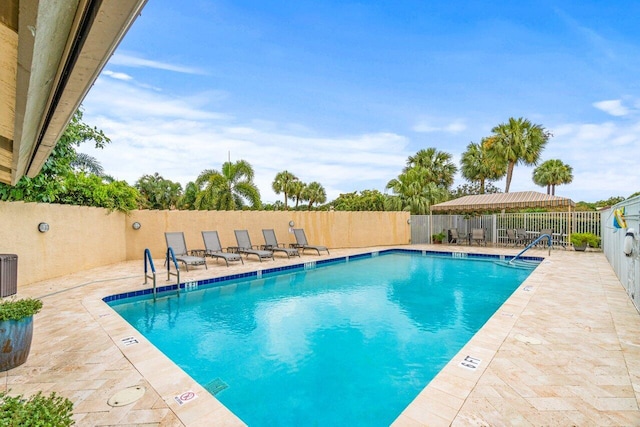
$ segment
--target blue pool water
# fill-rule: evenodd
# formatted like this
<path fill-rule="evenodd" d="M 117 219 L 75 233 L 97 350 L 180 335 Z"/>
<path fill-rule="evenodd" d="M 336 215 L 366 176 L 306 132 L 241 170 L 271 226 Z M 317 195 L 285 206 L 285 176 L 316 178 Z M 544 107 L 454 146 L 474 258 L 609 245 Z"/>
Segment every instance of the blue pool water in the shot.
<path fill-rule="evenodd" d="M 530 270 L 506 268 L 491 261 L 424 256 L 420 253 L 393 252 L 388 254 L 293 272 L 266 275 L 260 279 L 225 282 L 153 301 L 149 296 L 110 302 L 113 308 L 156 346 L 250 426 L 282 426 L 305 425 L 332 426 L 388 426 L 428 383 L 491 316 L 529 274 Z"/>

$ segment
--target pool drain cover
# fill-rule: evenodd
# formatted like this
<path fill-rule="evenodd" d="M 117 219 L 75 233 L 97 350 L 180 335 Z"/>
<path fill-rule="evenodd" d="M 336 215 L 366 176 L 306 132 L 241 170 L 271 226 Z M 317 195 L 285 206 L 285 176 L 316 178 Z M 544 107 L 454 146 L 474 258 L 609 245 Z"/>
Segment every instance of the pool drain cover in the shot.
<path fill-rule="evenodd" d="M 136 386 L 124 389 L 114 394 L 107 402 L 110 406 L 115 407 L 125 406 L 135 402 L 141 398 L 144 394 L 146 390 L 144 386 Z"/>
<path fill-rule="evenodd" d="M 227 388 L 228 388 L 228 384 L 227 384 L 222 380 L 220 378 L 216 378 L 206 385 L 205 388 L 208 392 L 215 396 L 218 393 Z"/>

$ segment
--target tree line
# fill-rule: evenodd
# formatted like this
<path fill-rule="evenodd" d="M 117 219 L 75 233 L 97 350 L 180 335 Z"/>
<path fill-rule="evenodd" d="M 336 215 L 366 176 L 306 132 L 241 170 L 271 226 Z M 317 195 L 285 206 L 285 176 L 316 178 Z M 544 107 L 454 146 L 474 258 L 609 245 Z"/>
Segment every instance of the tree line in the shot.
<path fill-rule="evenodd" d="M 570 183 L 573 179 L 572 168 L 558 159 L 550 159 L 540 163 L 542 153 L 551 135 L 545 128 L 524 118 L 513 118 L 493 128 L 490 135 L 481 139 L 479 143 L 470 142 L 460 160 L 460 171 L 467 183 L 452 188 L 458 166 L 453 163 L 451 154 L 432 148 L 423 149 L 408 157 L 406 165 L 397 177 L 388 181 L 384 193 L 374 189 L 341 194 L 337 199 L 327 202 L 325 188 L 318 182 L 303 183 L 293 172 L 285 170 L 276 174 L 272 183 L 273 192 L 283 195 L 283 201 L 263 205 L 257 185 L 254 182 L 254 170 L 246 160 L 224 162 L 220 170 L 208 169 L 201 172 L 195 181 L 188 183 L 183 190 L 181 184 L 164 178 L 158 173 L 142 175 L 132 186 L 124 181 L 119 181 L 106 174 L 97 159 L 75 150 L 82 143 L 93 142 L 97 148 L 102 148 L 111 141 L 102 131 L 88 125 L 82 121 L 82 111 L 78 109 L 38 176 L 32 178 L 24 177 L 14 186 L 0 184 L 0 201 L 23 201 L 93 206 L 126 212 L 135 209 L 232 210 L 252 209 L 281 210 L 409 211 L 413 214 L 427 214 L 431 205 L 466 195 L 501 192 L 493 183 L 506 176 L 505 193 L 509 190 L 515 167 L 520 164 L 538 166 L 533 170 L 532 183 L 546 188 L 548 194 L 555 194 L 556 186 Z M 623 197 L 618 196 L 601 202 L 622 201 Z M 596 208 L 591 204 L 582 204 L 585 209 Z"/>

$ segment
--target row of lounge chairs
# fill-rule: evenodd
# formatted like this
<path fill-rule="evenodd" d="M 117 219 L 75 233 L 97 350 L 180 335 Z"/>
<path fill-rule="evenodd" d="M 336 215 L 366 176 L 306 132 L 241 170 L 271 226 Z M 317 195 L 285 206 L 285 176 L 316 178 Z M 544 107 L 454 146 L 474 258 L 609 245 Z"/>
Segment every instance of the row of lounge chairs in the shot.
<path fill-rule="evenodd" d="M 279 244 L 273 229 L 262 229 L 265 245 L 252 245 L 248 230 L 234 230 L 237 246 L 222 247 L 217 231 L 202 231 L 202 235 L 205 249 L 188 250 L 183 232 L 165 232 L 167 248 L 171 248 L 177 262 L 184 264 L 187 271 L 189 266 L 204 265 L 207 269 L 206 257 L 224 260 L 228 267 L 230 262 L 239 261 L 244 264 L 241 254 L 247 258 L 251 255 L 256 256 L 261 263 L 263 259 L 273 259 L 276 252 L 286 254 L 288 259 L 292 256 L 300 256 L 300 251 L 314 250 L 319 254 L 326 251 L 329 255 L 329 250 L 326 246 L 316 245 L 310 245 L 307 240 L 304 229 L 293 229 L 296 242 L 288 247 L 283 244 Z"/>

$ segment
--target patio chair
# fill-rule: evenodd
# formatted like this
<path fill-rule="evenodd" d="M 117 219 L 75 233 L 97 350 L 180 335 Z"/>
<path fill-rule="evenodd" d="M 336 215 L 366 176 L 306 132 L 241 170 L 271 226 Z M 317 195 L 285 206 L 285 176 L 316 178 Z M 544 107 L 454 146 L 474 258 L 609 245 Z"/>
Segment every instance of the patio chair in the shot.
<path fill-rule="evenodd" d="M 262 259 L 266 259 L 271 258 L 273 261 L 274 259 L 273 251 L 257 249 L 257 247 L 252 245 L 250 239 L 249 234 L 247 230 L 234 230 L 235 235 L 237 243 L 237 251 L 241 254 L 245 254 L 248 259 L 248 255 L 256 255 L 261 263 Z"/>
<path fill-rule="evenodd" d="M 507 234 L 507 243 L 506 241 L 507 246 L 511 244 L 515 246 L 522 242 L 518 239 L 517 234 L 515 229 L 508 229 L 506 230 Z"/>
<path fill-rule="evenodd" d="M 541 229 L 537 238 L 544 235 L 547 235 L 551 237 L 551 246 L 553 246 L 553 230 L 549 228 L 547 229 Z M 549 245 L 549 240 L 548 238 L 544 238 L 539 241 L 538 244 L 545 247 Z"/>
<path fill-rule="evenodd" d="M 531 239 L 525 228 L 517 228 L 516 231 L 516 235 L 519 243 L 523 244 L 524 246 L 528 245 L 531 241 Z"/>
<path fill-rule="evenodd" d="M 203 256 L 199 256 L 204 250 L 196 250 L 188 251 L 187 248 L 183 232 L 165 232 L 165 238 L 167 246 L 167 253 L 169 248 L 173 250 L 176 260 L 184 264 L 187 272 L 189 265 L 204 265 L 207 270 L 206 260 Z M 165 264 L 167 260 L 165 257 Z"/>
<path fill-rule="evenodd" d="M 319 256 L 321 251 L 325 251 L 330 255 L 328 248 L 324 246 L 318 245 L 309 245 L 305 234 L 304 229 L 293 229 L 296 240 L 294 247 L 301 249 L 303 254 L 306 249 L 316 250 Z"/>
<path fill-rule="evenodd" d="M 450 240 L 449 238 L 449 243 L 454 243 L 459 244 L 464 241 L 468 242 L 468 236 L 465 234 L 460 235 L 460 234 L 457 229 L 449 229 L 449 234 Z"/>
<path fill-rule="evenodd" d="M 220 242 L 218 232 L 216 231 L 201 231 L 202 235 L 205 246 L 205 251 L 204 255 L 209 257 L 216 258 L 216 262 L 220 259 L 224 259 L 228 268 L 229 265 L 229 261 L 241 261 L 242 265 L 244 262 L 241 257 L 238 253 L 225 252 L 222 247 Z"/>
<path fill-rule="evenodd" d="M 486 246 L 486 242 L 485 231 L 483 228 L 474 228 L 473 230 L 472 228 L 471 239 L 472 241 L 479 244 L 484 244 L 482 245 Z"/>
<path fill-rule="evenodd" d="M 274 229 L 263 229 L 262 231 L 265 241 L 265 245 L 262 247 L 266 250 L 269 250 L 273 252 L 282 252 L 286 254 L 288 259 L 292 256 L 296 256 L 300 257 L 300 254 L 297 248 L 288 248 L 283 245 L 285 244 L 278 244 Z"/>

